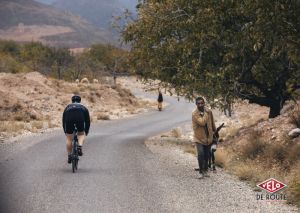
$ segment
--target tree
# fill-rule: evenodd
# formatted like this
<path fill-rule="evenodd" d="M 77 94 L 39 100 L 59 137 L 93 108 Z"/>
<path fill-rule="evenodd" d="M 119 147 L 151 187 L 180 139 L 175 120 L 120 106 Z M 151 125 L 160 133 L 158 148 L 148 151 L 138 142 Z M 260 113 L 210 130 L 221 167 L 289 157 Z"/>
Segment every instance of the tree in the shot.
<path fill-rule="evenodd" d="M 24 44 L 21 49 L 20 54 L 20 59 L 35 71 L 39 71 L 43 73 L 45 73 L 49 72 L 49 67 L 51 66 L 53 58 L 53 53 L 50 47 L 46 46 L 39 42 L 29 42 L 31 43 Z"/>
<path fill-rule="evenodd" d="M 19 57 L 20 53 L 20 45 L 19 45 L 14 41 L 12 41 L 0 40 L 0 52 L 6 54 L 13 55 L 11 56 Z"/>
<path fill-rule="evenodd" d="M 58 79 L 62 79 L 62 73 L 66 67 L 72 63 L 74 58 L 73 57 L 71 54 L 69 49 L 65 48 L 59 48 L 55 49 L 54 47 L 53 52 L 53 67 L 55 71 L 56 69 Z"/>
<path fill-rule="evenodd" d="M 299 70 L 300 42 L 300 3 L 296 0 L 285 1 L 281 0 L 274 1 L 268 0 L 262 1 L 256 0 L 230 1 L 232 0 L 212 1 L 205 0 L 199 1 L 168 0 L 164 1 L 154 0 L 148 0 L 138 5 L 138 18 L 134 21 L 128 23 L 122 33 L 123 39 L 131 45 L 130 63 L 136 72 L 145 78 L 160 79 L 163 85 L 169 87 L 174 87 L 178 93 L 191 97 L 195 94 L 203 94 L 211 104 L 226 100 L 229 104 L 240 98 L 248 100 L 252 103 L 256 103 L 270 108 L 269 117 L 274 117 L 280 114 L 280 110 L 285 102 L 292 98 L 294 92 L 299 88 L 300 76 Z"/>
<path fill-rule="evenodd" d="M 111 73 L 120 72 L 125 72 L 128 68 L 126 61 L 128 52 L 124 50 L 113 46 L 112 45 L 94 44 L 96 45 L 92 45 L 89 51 L 90 56 L 91 60 L 95 63 L 101 64 L 105 67 L 107 71 Z"/>

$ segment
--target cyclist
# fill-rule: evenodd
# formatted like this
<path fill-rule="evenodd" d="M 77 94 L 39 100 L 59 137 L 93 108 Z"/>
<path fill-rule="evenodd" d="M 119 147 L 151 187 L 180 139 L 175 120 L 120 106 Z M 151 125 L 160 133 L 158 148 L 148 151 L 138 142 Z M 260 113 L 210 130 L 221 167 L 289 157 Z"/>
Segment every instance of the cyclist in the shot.
<path fill-rule="evenodd" d="M 72 103 L 67 106 L 64 111 L 63 114 L 62 122 L 64 131 L 66 135 L 66 145 L 68 156 L 68 163 L 71 163 L 71 155 L 72 147 L 73 133 L 75 129 L 75 124 L 78 132 L 78 155 L 81 156 L 83 155 L 82 151 L 82 147 L 85 137 L 85 135 L 88 135 L 90 126 L 90 117 L 88 109 L 80 103 L 81 101 L 81 97 L 77 95 L 73 95 L 71 99 Z"/>

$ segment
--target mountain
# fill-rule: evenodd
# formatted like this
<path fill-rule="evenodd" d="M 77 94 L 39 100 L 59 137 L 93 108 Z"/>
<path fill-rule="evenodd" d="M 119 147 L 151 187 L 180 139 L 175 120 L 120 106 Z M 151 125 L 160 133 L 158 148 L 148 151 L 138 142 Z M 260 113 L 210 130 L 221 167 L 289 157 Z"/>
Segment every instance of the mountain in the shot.
<path fill-rule="evenodd" d="M 41 3 L 48 4 L 48 5 L 52 4 L 57 0 L 34 0 Z"/>
<path fill-rule="evenodd" d="M 129 9 L 135 15 L 135 7 L 138 1 L 139 0 L 58 0 L 52 5 L 61 9 L 72 12 L 74 14 L 76 14 L 92 23 L 97 26 L 102 28 L 109 29 L 111 28 L 111 21 L 113 16 L 121 15 L 125 9 Z"/>
<path fill-rule="evenodd" d="M 22 42 L 36 40 L 50 45 L 70 47 L 86 47 L 93 43 L 99 42 L 102 43 L 113 42 L 111 33 L 106 30 L 101 29 L 94 26 L 81 18 L 66 11 L 62 11 L 52 6 L 47 5 L 30 0 L 0 0 L 0 39 L 10 39 Z"/>

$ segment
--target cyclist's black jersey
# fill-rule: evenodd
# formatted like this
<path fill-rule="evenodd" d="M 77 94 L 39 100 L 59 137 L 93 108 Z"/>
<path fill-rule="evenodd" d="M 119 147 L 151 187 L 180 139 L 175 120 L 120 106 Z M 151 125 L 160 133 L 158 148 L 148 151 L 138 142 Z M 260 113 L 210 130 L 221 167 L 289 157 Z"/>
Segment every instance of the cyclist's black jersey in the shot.
<path fill-rule="evenodd" d="M 62 121 L 63 128 L 65 133 L 72 134 L 74 130 L 74 124 L 76 124 L 76 126 L 79 132 L 84 131 L 85 131 L 86 135 L 88 134 L 90 126 L 90 117 L 88 109 L 86 107 L 79 103 L 72 103 L 67 106 L 64 111 Z"/>

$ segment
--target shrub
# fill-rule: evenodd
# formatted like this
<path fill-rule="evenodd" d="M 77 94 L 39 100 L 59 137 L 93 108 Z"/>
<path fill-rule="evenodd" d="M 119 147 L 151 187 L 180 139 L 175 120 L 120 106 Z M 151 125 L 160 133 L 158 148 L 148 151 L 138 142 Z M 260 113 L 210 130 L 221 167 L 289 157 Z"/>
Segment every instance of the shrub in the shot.
<path fill-rule="evenodd" d="M 187 144 L 183 146 L 183 151 L 187 153 L 189 153 L 195 155 L 197 154 L 196 149 L 194 145 L 195 144 Z"/>
<path fill-rule="evenodd" d="M 267 146 L 266 147 L 263 158 L 267 160 L 265 161 L 269 161 L 270 164 L 277 163 L 278 163 L 282 164 L 285 160 L 289 153 L 288 152 L 288 147 L 285 145 L 278 143 L 274 143 L 276 144 L 270 144 Z M 288 167 L 287 163 L 285 169 L 287 169 L 287 165 Z"/>
<path fill-rule="evenodd" d="M 296 110 L 295 110 L 291 113 L 290 114 L 290 121 L 289 119 L 290 123 L 291 123 L 299 128 L 300 128 L 300 110 L 298 109 Z"/>
<path fill-rule="evenodd" d="M 32 129 L 42 129 L 43 127 L 43 121 L 35 121 L 31 122 Z"/>
<path fill-rule="evenodd" d="M 24 124 L 23 122 L 9 121 L 2 121 L 4 122 L 0 122 L 0 132 L 7 132 L 11 133 L 14 132 L 18 132 L 24 129 Z"/>
<path fill-rule="evenodd" d="M 109 115 L 101 113 L 100 112 L 97 116 L 97 120 L 110 120 L 110 119 Z"/>
<path fill-rule="evenodd" d="M 227 168 L 230 161 L 232 157 L 230 153 L 225 149 L 221 148 L 217 148 L 217 151 L 215 153 L 215 159 L 216 165 L 221 167 L 223 168 Z"/>
<path fill-rule="evenodd" d="M 286 160 L 286 164 L 293 165 L 298 164 L 296 163 L 300 163 L 300 144 L 292 144 L 288 145 L 287 149 Z"/>
<path fill-rule="evenodd" d="M 249 159 L 254 159 L 264 152 L 264 150 L 266 146 L 262 139 L 261 138 L 260 134 L 256 131 L 253 131 L 250 138 L 249 139 L 246 144 L 242 145 L 241 148 L 240 153 L 242 158 Z"/>
<path fill-rule="evenodd" d="M 295 176 L 292 180 L 289 185 L 288 191 L 289 193 L 289 197 L 288 195 L 289 202 L 294 203 L 300 207 L 300 174 L 299 174 Z"/>
<path fill-rule="evenodd" d="M 233 167 L 234 174 L 241 180 L 249 181 L 254 180 L 254 179 L 256 176 L 255 168 L 252 164 L 244 162 L 241 162 L 239 163 Z"/>

